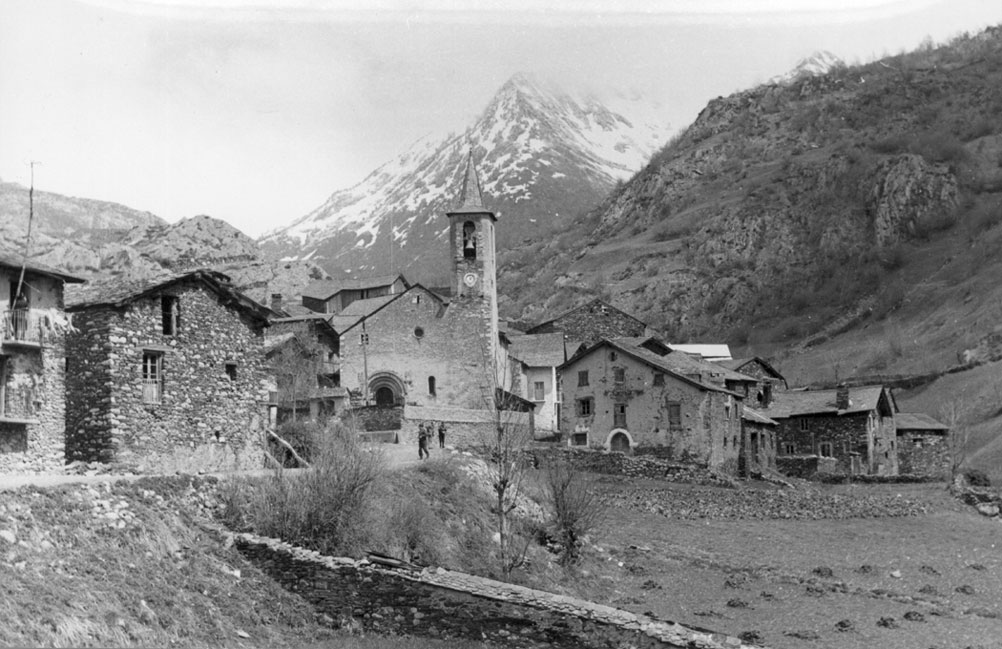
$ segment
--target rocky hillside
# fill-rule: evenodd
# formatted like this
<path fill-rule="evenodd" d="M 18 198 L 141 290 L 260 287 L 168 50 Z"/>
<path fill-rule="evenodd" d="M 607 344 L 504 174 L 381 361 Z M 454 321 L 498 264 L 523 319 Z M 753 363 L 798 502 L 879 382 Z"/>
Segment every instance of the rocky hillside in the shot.
<path fill-rule="evenodd" d="M 1002 37 L 998 29 L 939 48 L 903 55 L 857 67 L 838 66 L 825 75 L 783 84 L 769 84 L 710 102 L 695 122 L 599 208 L 554 240 L 527 245 L 503 255 L 502 293 L 512 296 L 507 309 L 511 315 L 529 320 L 603 292 L 617 304 L 660 326 L 673 340 L 712 339 L 759 346 L 833 334 L 855 314 L 876 322 L 934 288 L 983 276 L 995 262 L 1002 189 Z M 512 290 L 530 276 L 544 279 L 528 291 Z M 550 284 L 563 287 L 555 297 Z"/>
<path fill-rule="evenodd" d="M 549 236 L 597 205 L 618 182 L 634 173 L 667 138 L 669 127 L 654 108 L 638 97 L 617 97 L 607 100 L 576 96 L 524 75 L 517 75 L 504 84 L 477 120 L 461 133 L 420 140 L 398 158 L 377 169 L 355 187 L 335 192 L 324 205 L 294 222 L 262 238 L 262 246 L 268 254 L 282 258 L 314 260 L 333 274 L 345 271 L 361 276 L 403 270 L 412 280 L 435 284 L 448 274 L 448 258 L 442 252 L 448 227 L 443 214 L 456 204 L 468 153 L 472 150 L 488 206 L 499 215 L 498 238 L 500 248 Z"/>

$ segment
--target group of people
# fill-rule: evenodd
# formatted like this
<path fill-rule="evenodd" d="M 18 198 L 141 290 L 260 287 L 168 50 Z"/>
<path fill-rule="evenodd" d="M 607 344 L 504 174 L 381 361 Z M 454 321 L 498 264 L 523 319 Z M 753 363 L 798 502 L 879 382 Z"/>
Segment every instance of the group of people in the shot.
<path fill-rule="evenodd" d="M 419 451 L 419 459 L 425 459 L 430 456 L 428 448 L 429 446 L 429 441 L 436 430 L 434 422 L 421 422 L 419 425 L 418 437 Z M 439 422 L 437 428 L 439 448 L 445 448 L 445 438 L 447 430 L 446 426 L 444 422 Z"/>

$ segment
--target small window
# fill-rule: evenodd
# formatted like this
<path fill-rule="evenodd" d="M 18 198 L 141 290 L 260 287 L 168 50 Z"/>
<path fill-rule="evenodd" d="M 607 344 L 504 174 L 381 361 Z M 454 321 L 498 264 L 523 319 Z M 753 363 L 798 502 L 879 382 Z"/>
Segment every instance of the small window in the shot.
<path fill-rule="evenodd" d="M 626 415 L 626 404 L 614 404 L 614 427 L 619 428 L 627 428 Z"/>
<path fill-rule="evenodd" d="M 142 402 L 145 404 L 161 404 L 163 397 L 163 354 L 156 352 L 144 352 L 142 364 Z"/>
<path fill-rule="evenodd" d="M 799 427 L 800 431 L 810 431 L 810 423 L 809 419 L 805 417 L 801 417 L 799 420 Z"/>
<path fill-rule="evenodd" d="M 585 386 L 589 386 L 589 381 L 588 370 L 578 372 L 578 387 Z"/>
<path fill-rule="evenodd" d="M 237 381 L 237 362 L 225 362 L 225 371 L 230 381 Z"/>
<path fill-rule="evenodd" d="M 795 455 L 795 444 L 787 442 L 783 444 L 783 455 Z"/>
<path fill-rule="evenodd" d="M 612 361 L 616 361 L 618 357 L 616 352 L 614 351 L 610 351 L 609 356 L 609 360 Z"/>
<path fill-rule="evenodd" d="M 179 311 L 178 296 L 164 295 L 161 298 L 162 324 L 162 334 L 171 336 L 176 335 L 178 330 Z"/>
<path fill-rule="evenodd" d="M 413 296 L 413 303 L 416 304 L 420 304 L 421 300 L 421 296 L 420 294 Z"/>
<path fill-rule="evenodd" d="M 369 334 L 364 332 L 360 334 L 360 345 L 368 345 L 369 343 Z"/>
<path fill-rule="evenodd" d="M 653 386 L 663 386 L 665 382 L 664 379 L 664 373 L 656 372 L 653 377 Z"/>
<path fill-rule="evenodd" d="M 834 457 L 833 446 L 831 442 L 820 442 L 819 445 L 819 455 L 822 457 Z"/>
<path fill-rule="evenodd" d="M 577 446 L 587 446 L 588 442 L 588 433 L 574 433 L 572 436 L 572 445 Z"/>
<path fill-rule="evenodd" d="M 616 367 L 613 371 L 614 379 L 614 383 L 621 383 L 625 382 L 625 369 Z"/>
<path fill-rule="evenodd" d="M 414 336 L 419 339 L 423 338 L 425 334 L 425 332 L 423 328 L 419 326 L 414 328 Z"/>
<path fill-rule="evenodd" d="M 728 445 L 728 439 L 729 438 L 725 437 L 723 439 L 723 447 L 726 449 Z"/>
<path fill-rule="evenodd" d="M 428 392 L 430 396 L 436 396 L 436 378 L 433 376 L 428 376 Z"/>
<path fill-rule="evenodd" d="M 533 383 L 533 401 L 545 401 L 545 383 L 542 381 L 537 381 Z"/>
<path fill-rule="evenodd" d="M 577 400 L 578 412 L 578 416 L 591 416 L 593 413 L 593 400 L 591 397 Z"/>
<path fill-rule="evenodd" d="M 682 428 L 681 413 L 681 404 L 678 402 L 670 402 L 667 404 L 668 424 L 669 431 L 680 431 Z"/>

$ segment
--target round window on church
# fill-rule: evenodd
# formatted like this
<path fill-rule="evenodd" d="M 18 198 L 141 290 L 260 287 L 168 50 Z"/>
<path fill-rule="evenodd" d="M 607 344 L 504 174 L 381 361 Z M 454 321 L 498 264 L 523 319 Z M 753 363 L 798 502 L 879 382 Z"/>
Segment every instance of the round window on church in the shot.
<path fill-rule="evenodd" d="M 423 328 L 419 326 L 420 327 L 415 327 L 414 332 L 415 337 L 419 339 L 423 337 L 425 333 Z"/>

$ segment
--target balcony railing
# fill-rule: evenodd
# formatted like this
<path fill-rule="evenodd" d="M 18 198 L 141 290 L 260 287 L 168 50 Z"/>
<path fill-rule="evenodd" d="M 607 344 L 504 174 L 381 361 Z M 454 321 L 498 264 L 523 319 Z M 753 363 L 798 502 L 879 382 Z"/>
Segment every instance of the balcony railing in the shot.
<path fill-rule="evenodd" d="M 0 333 L 0 338 L 4 342 L 20 342 L 38 345 L 43 342 L 41 321 L 37 314 L 30 309 L 8 309 L 3 311 L 2 326 Z"/>

